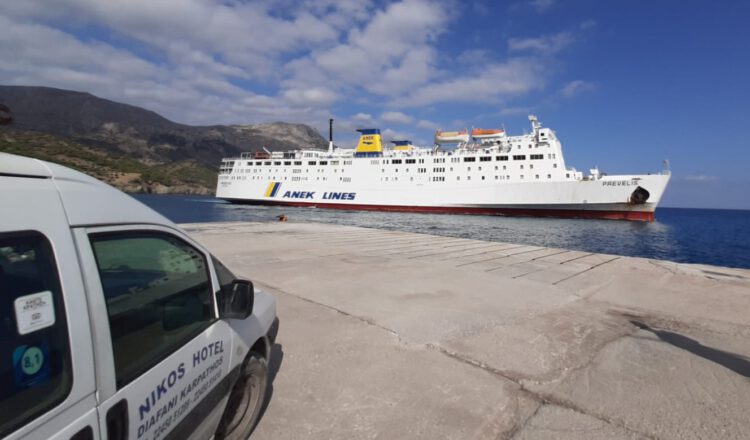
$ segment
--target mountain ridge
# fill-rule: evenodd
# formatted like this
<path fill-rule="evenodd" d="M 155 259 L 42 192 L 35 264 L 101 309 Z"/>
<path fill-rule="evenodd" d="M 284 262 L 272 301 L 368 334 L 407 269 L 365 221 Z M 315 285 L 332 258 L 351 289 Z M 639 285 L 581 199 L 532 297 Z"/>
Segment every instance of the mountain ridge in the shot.
<path fill-rule="evenodd" d="M 259 151 L 263 148 L 278 150 L 327 148 L 327 141 L 316 131 L 307 125 L 283 122 L 251 124 L 193 126 L 174 122 L 151 110 L 98 97 L 90 93 L 38 86 L 0 86 L 0 104 L 9 107 L 13 120 L 13 125 L 1 128 L 0 150 L 55 161 L 67 166 L 80 167 L 80 156 L 87 156 L 87 171 L 120 188 L 133 192 L 164 192 L 185 191 L 185 184 L 191 187 L 188 192 L 210 193 L 215 189 L 216 175 L 222 158 L 239 156 L 241 152 Z M 147 173 L 151 169 L 195 169 L 200 181 L 183 182 L 175 175 L 168 182 L 144 179 L 142 175 L 161 176 L 159 172 Z M 96 161 L 89 163 L 91 159 L 103 154 L 102 171 L 97 173 Z M 133 179 L 115 179 L 106 177 L 113 175 L 128 175 Z M 121 164 L 130 164 L 124 169 L 116 169 Z M 212 171 L 213 179 L 205 179 Z"/>

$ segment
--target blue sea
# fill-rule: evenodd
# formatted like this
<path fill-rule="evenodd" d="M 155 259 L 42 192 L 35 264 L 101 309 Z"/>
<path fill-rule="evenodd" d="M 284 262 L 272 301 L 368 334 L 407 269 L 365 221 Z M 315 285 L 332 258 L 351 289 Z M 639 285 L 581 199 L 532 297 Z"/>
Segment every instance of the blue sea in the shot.
<path fill-rule="evenodd" d="M 702 209 L 660 208 L 656 211 L 656 221 L 651 223 L 605 220 L 586 220 L 402 213 L 328 210 L 313 208 L 271 207 L 232 204 L 207 196 L 163 195 L 133 195 L 139 200 L 173 221 L 179 223 L 226 221 L 277 221 L 276 216 L 286 214 L 291 221 L 330 223 L 513 243 L 631 256 L 645 257 L 672 261 L 744 268 L 750 268 L 750 211 Z"/>

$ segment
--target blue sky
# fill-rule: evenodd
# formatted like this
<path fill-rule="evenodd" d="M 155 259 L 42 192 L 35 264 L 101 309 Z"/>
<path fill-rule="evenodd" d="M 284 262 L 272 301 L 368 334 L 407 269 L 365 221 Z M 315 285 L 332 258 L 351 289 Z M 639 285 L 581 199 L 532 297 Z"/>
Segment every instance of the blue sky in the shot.
<path fill-rule="evenodd" d="M 354 1 L 316 0 L 292 1 L 130 0 L 124 3 L 106 0 L 0 2 L 0 60 L 0 83 L 50 86 L 91 92 L 99 96 L 152 109 L 173 120 L 191 124 L 246 124 L 274 121 L 305 122 L 319 129 L 325 137 L 328 117 L 335 117 L 337 144 L 353 144 L 358 127 L 380 127 L 387 138 L 407 137 L 421 144 L 430 144 L 435 129 L 505 126 L 512 135 L 528 128 L 527 115 L 533 112 L 562 139 L 567 164 L 585 170 L 595 165 L 608 174 L 660 171 L 663 159 L 670 159 L 674 177 L 662 203 L 666 206 L 738 208 L 750 209 L 750 142 L 745 132 L 750 116 L 750 33 L 747 22 L 750 6 L 747 2 L 522 0 L 506 2 L 464 2 L 448 0 Z"/>

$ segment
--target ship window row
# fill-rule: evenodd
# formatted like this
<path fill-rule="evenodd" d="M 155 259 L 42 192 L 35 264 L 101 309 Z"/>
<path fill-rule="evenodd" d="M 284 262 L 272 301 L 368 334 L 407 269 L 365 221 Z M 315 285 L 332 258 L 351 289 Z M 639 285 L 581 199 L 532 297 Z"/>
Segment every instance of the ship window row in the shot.
<path fill-rule="evenodd" d="M 242 169 L 234 170 L 230 163 L 223 162 L 218 174 L 230 174 L 234 171 L 241 173 L 244 172 L 251 172 L 249 169 Z M 318 165 L 323 166 L 329 165 L 329 161 L 309 161 L 307 165 L 314 166 Z M 267 161 L 265 162 L 255 162 L 257 164 L 281 166 L 281 162 L 275 162 Z M 540 154 L 529 155 L 530 160 L 540 160 L 544 159 L 544 155 Z M 527 155 L 513 155 L 513 160 L 525 160 Z M 509 161 L 509 156 L 496 156 L 496 160 L 501 161 Z M 464 157 L 464 162 L 476 162 L 476 157 Z M 416 159 L 404 159 L 405 164 L 412 164 L 416 163 Z M 402 160 L 398 159 L 392 159 L 393 164 L 401 164 Z M 487 161 L 492 159 L 488 156 L 486 157 L 480 157 L 480 161 Z M 302 161 L 295 161 L 294 166 L 302 166 Z M 548 154 L 547 156 L 552 159 L 556 158 L 556 154 Z M 339 161 L 330 161 L 330 165 L 338 165 Z M 451 162 L 455 162 L 460 160 L 460 158 L 451 158 Z M 345 166 L 352 162 L 350 161 L 343 161 Z M 553 168 L 558 168 L 557 163 L 553 163 Z M 290 162 L 284 162 L 285 165 L 290 165 Z M 372 161 L 371 163 L 375 164 L 379 161 Z M 252 172 L 257 172 L 260 170 L 253 170 Z M 533 169 L 533 164 L 529 166 Z M 406 172 L 410 171 L 407 167 Z M 302 172 L 297 170 L 295 173 Z M 322 170 L 318 170 L 320 173 Z M 382 171 L 385 172 L 384 168 Z"/>
<path fill-rule="evenodd" d="M 221 168 L 219 172 L 220 176 L 224 174 L 259 173 L 263 170 L 255 169 L 244 169 L 234 170 Z M 289 170 L 284 168 L 278 169 L 279 168 L 272 169 L 267 169 L 268 173 L 277 173 L 281 172 L 285 173 Z M 304 172 L 307 173 L 311 171 L 308 169 L 292 168 L 292 173 L 297 174 Z M 446 172 L 446 167 L 433 167 L 433 172 Z M 426 173 L 428 169 L 424 168 L 417 168 L 417 173 Z M 333 168 L 333 172 L 345 172 L 346 170 L 342 168 L 342 169 Z M 323 173 L 327 170 L 321 169 L 317 169 L 313 170 L 319 173 Z M 407 173 L 411 171 L 411 168 L 405 167 L 403 171 Z M 519 164 L 519 169 L 525 169 L 525 164 Z M 528 169 L 534 169 L 534 164 L 528 164 Z M 466 167 L 466 171 L 472 171 L 472 166 Z M 558 164 L 552 163 L 553 168 L 558 168 Z M 482 167 L 478 165 L 477 170 L 482 172 Z M 494 169 L 499 171 L 499 166 L 495 165 Z M 380 172 L 385 173 L 387 169 L 383 168 Z M 507 166 L 503 164 L 502 169 L 506 170 Z M 397 172 L 400 170 L 396 168 L 391 171 Z M 450 167 L 449 171 L 453 172 L 454 168 Z"/>
<path fill-rule="evenodd" d="M 288 180 L 287 176 L 269 176 L 264 178 L 259 176 L 253 176 L 251 180 Z M 219 179 L 226 180 L 247 180 L 246 176 L 223 176 Z M 432 176 L 427 178 L 434 182 L 445 182 L 445 176 Z M 511 175 L 494 175 L 495 180 L 511 180 Z M 307 177 L 295 176 L 290 178 L 293 181 L 309 181 Z M 380 180 L 390 181 L 397 181 L 399 177 L 385 177 Z M 351 181 L 351 177 L 340 177 L 340 181 L 347 183 Z M 547 173 L 546 177 L 548 180 L 552 180 L 552 175 Z M 524 179 L 526 175 L 519 175 L 518 179 Z M 487 180 L 485 175 L 480 176 L 481 180 Z M 534 175 L 535 179 L 540 179 L 540 174 Z M 468 175 L 465 179 L 470 181 L 472 176 Z M 457 181 L 461 181 L 461 176 L 456 176 Z M 570 178 L 570 173 L 566 174 L 566 178 Z M 410 181 L 414 181 L 414 177 L 410 177 Z M 322 180 L 326 181 L 327 177 L 323 177 Z M 321 180 L 321 178 L 317 176 L 316 180 Z"/>
<path fill-rule="evenodd" d="M 270 161 L 260 162 L 260 161 L 254 163 L 257 166 L 272 166 L 270 165 L 279 166 L 302 166 L 304 162 L 300 161 L 284 161 L 282 165 L 282 161 Z M 311 166 L 320 165 L 328 165 L 329 161 L 308 161 L 307 165 Z M 222 164 L 222 169 L 231 169 L 232 165 Z M 343 165 L 352 165 L 352 160 L 343 161 Z M 332 160 L 334 161 L 330 161 L 331 165 L 339 165 L 340 161 Z M 371 163 L 375 164 L 379 164 L 379 161 L 372 161 Z M 253 166 L 252 162 L 248 162 L 248 166 Z M 400 163 L 400 159 L 399 161 L 393 163 Z"/>
<path fill-rule="evenodd" d="M 268 166 L 272 165 L 277 166 L 303 166 L 303 161 L 259 161 L 255 162 L 247 162 L 247 166 Z M 393 159 L 391 160 L 383 160 L 383 164 L 392 164 L 396 165 L 404 163 L 409 164 L 424 163 L 424 159 Z M 230 172 L 234 165 L 234 162 L 224 162 L 219 171 Z M 328 165 L 328 161 L 308 161 L 307 165 L 311 166 L 322 165 Z M 528 157 L 533 160 L 539 160 L 544 159 L 544 154 L 535 154 Z M 463 162 L 476 162 L 476 156 L 463 157 Z M 498 161 L 508 161 L 510 156 L 500 155 L 494 158 Z M 491 161 L 493 156 L 482 156 L 478 158 L 480 162 Z M 513 160 L 525 160 L 527 155 L 513 155 Z M 435 158 L 432 163 L 444 163 L 446 158 Z M 452 157 L 450 162 L 456 163 L 461 161 L 461 157 Z M 555 153 L 547 154 L 547 158 L 552 159 L 557 158 Z M 353 160 L 344 160 L 343 165 L 352 165 Z M 371 160 L 371 164 L 376 165 L 380 164 L 380 160 Z M 330 161 L 330 165 L 338 165 L 340 161 Z"/>

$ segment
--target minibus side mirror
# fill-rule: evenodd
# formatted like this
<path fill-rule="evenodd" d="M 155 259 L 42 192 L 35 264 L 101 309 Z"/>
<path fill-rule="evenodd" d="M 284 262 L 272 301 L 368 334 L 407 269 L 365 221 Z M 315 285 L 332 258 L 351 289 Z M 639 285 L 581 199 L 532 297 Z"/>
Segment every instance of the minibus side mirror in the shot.
<path fill-rule="evenodd" d="M 219 301 L 221 313 L 221 318 L 240 319 L 244 319 L 252 314 L 254 301 L 254 287 L 251 281 L 244 280 L 234 280 L 233 282 L 222 287 Z"/>

